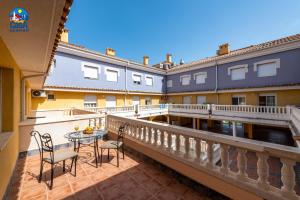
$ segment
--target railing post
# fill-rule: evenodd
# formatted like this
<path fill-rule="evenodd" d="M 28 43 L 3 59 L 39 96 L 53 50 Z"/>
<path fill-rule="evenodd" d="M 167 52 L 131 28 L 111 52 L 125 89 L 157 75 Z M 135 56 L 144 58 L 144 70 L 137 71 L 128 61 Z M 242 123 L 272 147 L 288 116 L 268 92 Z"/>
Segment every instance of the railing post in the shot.
<path fill-rule="evenodd" d="M 171 151 L 172 151 L 172 133 L 171 132 L 167 132 L 168 136 L 168 140 L 167 138 L 168 144 L 168 150 Z"/>
<path fill-rule="evenodd" d="M 269 188 L 268 180 L 269 172 L 269 168 L 268 163 L 267 161 L 269 156 L 265 153 L 261 153 L 257 152 L 256 154 L 258 158 L 257 165 L 258 183 L 258 187 L 264 189 L 264 190 L 268 190 Z"/>
<path fill-rule="evenodd" d="M 283 185 L 281 189 L 282 193 L 283 196 L 289 199 L 297 199 L 296 192 L 295 194 L 294 188 L 296 183 L 295 182 L 295 173 L 294 169 L 295 161 L 293 160 L 282 158 L 281 159 L 282 164 L 281 173 L 281 178 Z"/>
<path fill-rule="evenodd" d="M 185 135 L 184 138 L 184 142 L 185 152 L 184 156 L 185 158 L 189 158 L 190 150 L 190 144 L 189 137 Z"/>
<path fill-rule="evenodd" d="M 196 140 L 195 145 L 195 151 L 196 155 L 194 161 L 194 162 L 199 163 L 201 160 L 201 139 L 199 138 L 194 139 Z"/>
<path fill-rule="evenodd" d="M 207 154 L 207 160 L 206 165 L 208 168 L 212 168 L 214 167 L 213 162 L 213 142 L 211 141 L 206 141 L 207 145 L 207 150 L 206 148 Z"/>
<path fill-rule="evenodd" d="M 149 127 L 145 126 L 144 127 L 143 134 L 144 132 L 143 138 L 143 140 L 146 144 L 147 142 L 148 130 L 147 132 L 148 128 Z"/>
<path fill-rule="evenodd" d="M 158 129 L 154 128 L 153 131 L 154 129 L 153 135 L 154 133 L 154 138 L 153 145 L 157 145 L 158 136 L 157 135 Z"/>
<path fill-rule="evenodd" d="M 160 144 L 161 148 L 164 148 L 164 131 L 162 131 L 160 135 Z"/>
<path fill-rule="evenodd" d="M 180 155 L 181 151 L 180 153 L 180 134 L 176 134 L 175 144 L 176 142 L 175 146 L 176 144 L 176 154 L 179 155 Z"/>
<path fill-rule="evenodd" d="M 228 153 L 228 149 L 229 149 L 228 145 L 224 144 L 222 144 L 220 145 L 221 149 L 221 161 L 222 165 L 220 169 L 221 173 L 224 175 L 228 173 L 228 163 L 229 165 L 228 160 L 229 156 Z"/>
<path fill-rule="evenodd" d="M 246 152 L 248 152 L 244 149 L 239 148 L 237 149 L 238 153 L 237 159 L 238 163 L 238 169 L 239 169 L 238 173 L 238 177 L 239 179 L 245 181 L 247 177 L 246 172 L 246 167 L 247 163 Z"/>

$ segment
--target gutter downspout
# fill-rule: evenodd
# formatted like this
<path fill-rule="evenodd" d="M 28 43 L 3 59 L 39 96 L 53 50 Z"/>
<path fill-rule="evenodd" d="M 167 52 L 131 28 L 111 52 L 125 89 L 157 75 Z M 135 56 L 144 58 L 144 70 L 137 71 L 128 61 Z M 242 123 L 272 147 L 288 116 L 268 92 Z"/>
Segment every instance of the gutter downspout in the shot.
<path fill-rule="evenodd" d="M 21 78 L 21 121 L 24 121 L 25 119 L 26 107 L 25 102 L 26 104 L 26 90 L 25 83 L 26 79 L 37 77 L 43 76 L 43 77 L 47 75 L 47 73 L 40 73 L 42 74 L 37 74 L 33 75 L 25 76 Z"/>
<path fill-rule="evenodd" d="M 218 64 L 216 60 L 215 63 L 215 73 L 216 77 L 215 82 L 215 92 L 217 95 L 217 104 L 219 104 L 218 88 Z"/>
<path fill-rule="evenodd" d="M 129 61 L 127 61 L 127 65 L 125 67 L 125 89 L 124 102 L 124 106 L 128 106 L 127 105 L 126 95 L 128 94 L 127 87 L 127 69 L 129 65 Z"/>

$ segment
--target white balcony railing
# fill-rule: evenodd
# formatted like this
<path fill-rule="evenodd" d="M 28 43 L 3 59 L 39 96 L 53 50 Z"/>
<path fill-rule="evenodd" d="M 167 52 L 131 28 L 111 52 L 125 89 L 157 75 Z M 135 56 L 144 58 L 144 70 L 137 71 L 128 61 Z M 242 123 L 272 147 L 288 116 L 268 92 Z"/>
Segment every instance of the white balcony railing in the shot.
<path fill-rule="evenodd" d="M 107 116 L 108 124 L 108 130 L 116 134 L 120 125 L 126 122 L 130 125 L 126 132 L 126 138 L 160 153 L 175 160 L 194 167 L 203 172 L 227 182 L 245 190 L 253 193 L 266 199 L 300 199 L 294 189 L 296 184 L 294 167 L 296 163 L 300 161 L 300 150 L 294 147 L 289 147 L 241 138 L 234 138 L 230 136 L 222 135 L 204 131 L 197 130 L 142 120 L 122 117 L 111 115 Z M 269 181 L 269 169 L 268 158 L 276 158 L 280 161 L 282 165 L 280 174 L 282 183 L 281 188 L 271 185 Z M 255 162 L 253 167 L 257 167 L 257 178 L 249 177 L 247 173 L 247 153 L 255 154 L 257 158 L 250 162 Z M 229 155 L 233 148 L 237 153 L 237 173 L 228 166 L 231 161 Z M 214 159 L 219 156 L 222 164 L 218 165 Z M 221 151 L 214 151 L 215 145 L 219 145 Z"/>

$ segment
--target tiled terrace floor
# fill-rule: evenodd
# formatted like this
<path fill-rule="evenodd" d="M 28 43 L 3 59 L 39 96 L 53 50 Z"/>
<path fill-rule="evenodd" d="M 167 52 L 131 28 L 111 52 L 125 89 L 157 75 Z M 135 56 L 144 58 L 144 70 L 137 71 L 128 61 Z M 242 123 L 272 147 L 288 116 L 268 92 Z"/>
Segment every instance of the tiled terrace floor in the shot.
<path fill-rule="evenodd" d="M 116 167 L 116 157 L 112 156 L 110 161 L 107 160 L 105 155 L 103 166 L 95 168 L 93 152 L 91 147 L 87 147 L 81 150 L 78 162 L 77 175 L 76 177 L 69 173 L 68 168 L 64 174 L 62 171 L 62 166 L 58 165 L 55 169 L 54 177 L 54 185 L 52 190 L 49 190 L 46 182 L 50 180 L 50 166 L 46 164 L 45 174 L 41 183 L 38 183 L 37 178 L 39 171 L 39 156 L 32 156 L 20 159 L 18 161 L 10 189 L 7 196 L 8 199 L 64 199 L 84 199 L 88 200 L 97 199 L 120 199 L 124 200 L 131 199 L 152 199 L 150 200 L 161 199 L 169 200 L 178 199 L 186 199 L 190 200 L 197 199 L 212 199 L 207 189 L 203 189 L 200 193 L 181 183 L 172 176 L 162 172 L 158 167 L 149 162 L 143 161 L 136 156 L 127 153 L 125 159 L 120 159 L 120 168 Z M 66 162 L 68 167 L 71 162 Z M 111 154 L 114 154 L 111 150 Z"/>

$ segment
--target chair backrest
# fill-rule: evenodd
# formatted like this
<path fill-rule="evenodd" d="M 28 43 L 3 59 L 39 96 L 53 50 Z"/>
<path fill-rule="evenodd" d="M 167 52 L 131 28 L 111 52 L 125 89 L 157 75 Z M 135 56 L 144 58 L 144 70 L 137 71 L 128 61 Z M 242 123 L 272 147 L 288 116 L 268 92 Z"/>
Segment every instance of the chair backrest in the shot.
<path fill-rule="evenodd" d="M 48 133 L 46 133 L 42 135 L 37 131 L 32 131 L 31 134 L 32 137 L 33 135 L 38 145 L 41 159 L 45 158 L 44 157 L 44 153 L 48 153 L 50 154 L 50 158 L 53 162 L 54 160 L 54 151 L 52 139 L 50 134 Z"/>
<path fill-rule="evenodd" d="M 118 133 L 117 142 L 118 144 L 120 141 L 124 143 L 124 135 L 127 128 L 129 124 L 127 123 L 125 123 L 123 124 L 119 127 Z"/>

